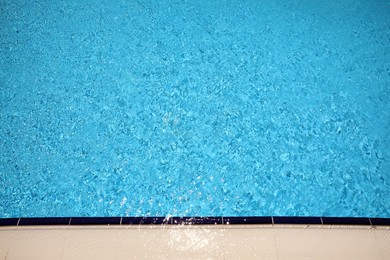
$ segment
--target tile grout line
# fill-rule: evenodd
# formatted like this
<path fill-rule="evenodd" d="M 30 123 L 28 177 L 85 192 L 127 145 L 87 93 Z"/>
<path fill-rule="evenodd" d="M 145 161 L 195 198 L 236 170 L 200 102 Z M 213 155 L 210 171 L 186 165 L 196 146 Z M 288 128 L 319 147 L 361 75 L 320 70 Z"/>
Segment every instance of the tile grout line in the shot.
<path fill-rule="evenodd" d="M 68 225 L 71 225 L 72 217 L 69 219 L 69 221 Z"/>
<path fill-rule="evenodd" d="M 322 217 L 320 217 L 321 223 L 321 225 L 323 225 L 323 221 Z"/>
<path fill-rule="evenodd" d="M 371 219 L 372 218 L 368 218 L 371 226 L 373 226 Z"/>
<path fill-rule="evenodd" d="M 122 218 L 121 216 L 120 220 L 120 224 L 118 225 L 122 225 L 123 216 Z"/>
<path fill-rule="evenodd" d="M 18 227 L 21 220 L 21 218 L 19 218 L 17 223 L 16 226 Z"/>

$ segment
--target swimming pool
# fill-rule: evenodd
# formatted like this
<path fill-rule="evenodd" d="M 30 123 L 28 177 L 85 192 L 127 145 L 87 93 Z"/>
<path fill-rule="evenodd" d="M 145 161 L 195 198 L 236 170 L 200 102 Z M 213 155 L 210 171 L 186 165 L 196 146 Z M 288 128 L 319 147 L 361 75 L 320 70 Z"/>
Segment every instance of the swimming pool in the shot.
<path fill-rule="evenodd" d="M 390 3 L 386 1 L 297 1 L 293 0 L 251 1 L 150 0 L 128 1 L 70 1 L 54 3 L 47 1 L 17 1 L 1 0 L 0 8 L 0 218 L 23 217 L 90 216 L 319 216 L 390 217 L 390 62 Z"/>

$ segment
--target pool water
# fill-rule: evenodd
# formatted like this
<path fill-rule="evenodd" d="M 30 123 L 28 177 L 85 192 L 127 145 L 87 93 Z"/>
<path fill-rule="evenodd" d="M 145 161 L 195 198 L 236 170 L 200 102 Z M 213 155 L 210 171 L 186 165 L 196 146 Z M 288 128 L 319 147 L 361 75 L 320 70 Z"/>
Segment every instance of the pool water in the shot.
<path fill-rule="evenodd" d="M 252 216 L 273 215 L 390 217 L 390 28 L 390 2 L 385 0 L 368 1 L 362 0 L 256 0 L 213 0 L 46 1 L 0 0 L 0 217 L 77 216 Z"/>

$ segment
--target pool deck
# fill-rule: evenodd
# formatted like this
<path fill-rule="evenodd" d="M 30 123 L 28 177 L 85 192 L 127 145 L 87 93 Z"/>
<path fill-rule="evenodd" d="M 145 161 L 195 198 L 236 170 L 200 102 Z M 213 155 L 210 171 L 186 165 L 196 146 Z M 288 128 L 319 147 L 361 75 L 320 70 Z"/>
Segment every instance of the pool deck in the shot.
<path fill-rule="evenodd" d="M 353 226 L 331 225 L 195 225 L 130 225 L 128 226 L 14 226 L 0 227 L 0 260 L 31 259 L 139 259 L 145 258 L 156 259 L 390 259 L 390 226 Z"/>

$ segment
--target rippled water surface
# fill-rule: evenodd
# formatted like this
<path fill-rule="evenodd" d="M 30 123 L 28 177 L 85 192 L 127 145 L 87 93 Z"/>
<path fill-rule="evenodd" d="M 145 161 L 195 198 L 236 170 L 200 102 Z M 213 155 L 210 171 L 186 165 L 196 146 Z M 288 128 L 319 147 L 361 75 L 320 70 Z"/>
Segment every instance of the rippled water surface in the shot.
<path fill-rule="evenodd" d="M 38 1 L 0 0 L 0 217 L 64 216 L 195 215 L 203 216 L 294 215 L 390 217 L 390 72 L 390 5 L 388 1 L 258 0 L 206 1 L 202 0 L 76 1 Z"/>

